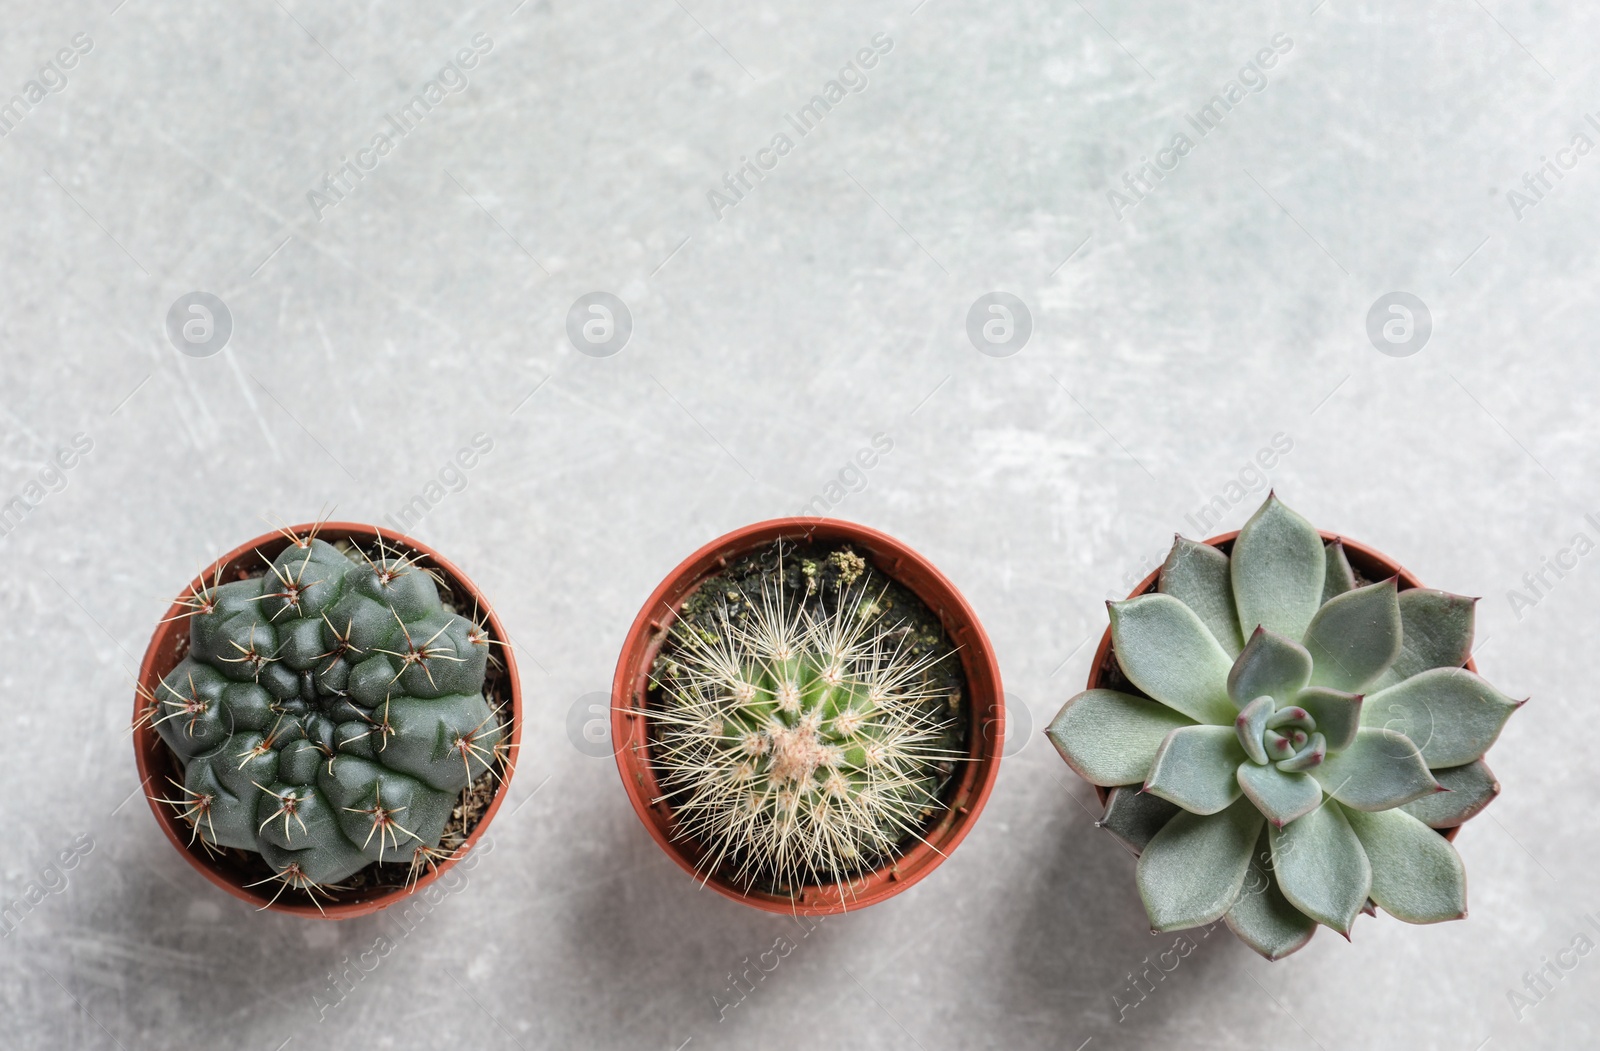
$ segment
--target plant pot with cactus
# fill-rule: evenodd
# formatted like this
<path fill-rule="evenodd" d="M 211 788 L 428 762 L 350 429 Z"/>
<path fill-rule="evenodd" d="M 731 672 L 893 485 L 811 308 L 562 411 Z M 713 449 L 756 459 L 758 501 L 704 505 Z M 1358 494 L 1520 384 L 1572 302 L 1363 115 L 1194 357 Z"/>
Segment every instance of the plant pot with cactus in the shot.
<path fill-rule="evenodd" d="M 368 914 L 422 888 L 466 854 L 483 833 L 505 794 L 520 730 L 520 692 L 514 660 L 494 612 L 461 571 L 419 542 L 361 524 L 324 522 L 260 536 L 213 563 L 174 603 L 147 648 L 137 688 L 133 743 L 147 798 L 168 838 L 201 873 L 224 890 L 263 908 L 334 919 Z"/>
<path fill-rule="evenodd" d="M 1241 530 L 1200 544 L 1178 537 L 1165 563 L 1125 601 L 1109 603 L 1110 622 L 1086 690 L 1067 702 L 1047 732 L 1069 765 L 1098 789 L 1106 810 L 1100 822 L 1140 855 L 1135 876 L 1153 930 L 1167 932 L 1222 920 L 1255 951 L 1274 961 L 1303 947 L 1321 924 L 1348 936 L 1355 917 L 1376 907 L 1408 923 L 1432 923 L 1466 916 L 1466 872 L 1450 840 L 1500 789 L 1482 758 L 1519 704 L 1478 677 L 1470 658 L 1476 600 L 1427 588 L 1378 552 L 1323 534 L 1272 495 Z"/>
<path fill-rule="evenodd" d="M 760 523 L 721 537 L 685 560 L 652 594 L 627 635 L 614 680 L 612 730 L 620 772 L 633 806 L 656 842 L 687 872 L 726 896 L 768 911 L 803 914 L 837 913 L 881 901 L 923 878 L 958 845 L 981 810 L 998 771 L 1004 714 L 998 666 L 982 626 L 954 586 L 927 561 L 886 534 L 842 521 L 793 518 Z"/>

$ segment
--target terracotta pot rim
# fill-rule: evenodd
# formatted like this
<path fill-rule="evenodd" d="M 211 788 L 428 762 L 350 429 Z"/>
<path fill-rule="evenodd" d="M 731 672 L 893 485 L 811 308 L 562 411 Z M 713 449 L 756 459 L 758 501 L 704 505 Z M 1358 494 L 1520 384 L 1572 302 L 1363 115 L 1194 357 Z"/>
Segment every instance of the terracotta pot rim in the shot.
<path fill-rule="evenodd" d="M 661 581 L 634 619 L 622 647 L 613 683 L 611 725 L 614 756 L 631 805 L 654 841 L 690 876 L 725 897 L 767 912 L 800 915 L 828 915 L 860 909 L 892 897 L 929 875 L 968 834 L 992 792 L 1004 745 L 1003 692 L 996 655 L 977 615 L 956 588 L 933 564 L 900 540 L 869 527 L 837 518 L 785 517 L 750 524 L 713 539 L 682 561 Z M 968 750 L 972 760 L 947 793 L 950 808 L 924 839 L 888 864 L 846 882 L 807 887 L 798 899 L 741 888 L 696 867 L 700 856 L 692 842 L 672 838 L 670 807 L 651 803 L 658 786 L 648 754 L 647 718 L 643 711 L 649 668 L 681 606 L 709 576 L 741 556 L 782 538 L 850 542 L 881 572 L 912 592 L 936 615 L 961 656 L 967 687 Z"/>
<path fill-rule="evenodd" d="M 1336 533 L 1319 530 L 1319 534 L 1325 543 L 1338 540 L 1349 555 L 1353 553 L 1358 561 L 1383 567 L 1388 574 L 1397 578 L 1399 590 L 1408 590 L 1424 586 L 1418 577 L 1405 568 L 1396 560 L 1375 548 Z M 1109 660 L 1113 660 L 1111 630 L 1107 625 L 1094 657 L 1086 689 L 1095 689 L 1101 685 Z M 1128 600 L 1155 590 L 1160 573 L 1159 568 L 1145 577 L 1128 596 Z M 1236 540 L 1240 530 L 1232 530 L 1206 539 L 1202 543 L 1219 548 Z M 1454 840 L 1462 825 L 1458 825 L 1436 830 L 1448 840 Z M 1102 808 L 1106 805 L 1110 790 L 1095 784 L 1094 788 Z M 1475 663 L 1470 656 L 1463 667 L 1470 671 L 1476 671 Z"/>
<path fill-rule="evenodd" d="M 505 663 L 510 713 L 510 744 L 504 775 L 492 799 L 461 846 L 407 888 L 373 888 L 360 901 L 320 903 L 322 907 L 306 902 L 271 901 L 273 887 L 249 888 L 200 850 L 189 846 L 190 827 L 159 797 L 167 793 L 151 787 L 151 781 L 165 769 L 182 770 L 180 761 L 150 724 L 138 722 L 146 704 L 136 691 L 132 739 L 142 791 L 165 837 L 190 865 L 215 886 L 258 908 L 314 919 L 342 920 L 373 914 L 430 886 L 446 871 L 469 856 L 505 800 L 516 766 L 522 725 L 520 681 L 509 637 L 486 597 L 459 568 L 428 545 L 391 529 L 346 520 L 299 524 L 259 536 L 210 563 L 174 601 L 154 631 L 142 661 L 138 683 L 150 692 L 178 661 L 170 659 L 176 637 L 189 631 L 187 619 L 175 619 L 186 611 L 180 600 L 206 584 L 220 568 L 225 573 L 243 558 L 274 558 L 290 542 L 286 533 L 305 535 L 314 531 L 318 539 L 379 540 L 418 556 L 444 574 L 458 599 L 470 597 L 493 638 L 503 643 L 498 657 Z"/>

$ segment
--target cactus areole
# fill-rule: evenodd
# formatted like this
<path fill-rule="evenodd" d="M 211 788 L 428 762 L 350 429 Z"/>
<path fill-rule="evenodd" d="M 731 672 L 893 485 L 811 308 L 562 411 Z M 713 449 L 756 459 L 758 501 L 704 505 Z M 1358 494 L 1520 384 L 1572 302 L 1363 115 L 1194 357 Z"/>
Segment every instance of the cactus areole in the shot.
<path fill-rule="evenodd" d="M 799 518 L 761 523 L 722 537 L 687 559 L 651 596 L 626 640 L 614 683 L 612 725 L 617 761 L 632 803 L 654 839 L 687 872 L 724 895 L 771 912 L 821 914 L 857 909 L 890 896 L 928 874 L 960 841 L 981 809 L 997 772 L 1003 735 L 1003 698 L 994 654 L 976 618 L 954 587 L 921 557 L 885 534 L 840 521 Z"/>
<path fill-rule="evenodd" d="M 1166 562 L 1123 602 L 1109 604 L 1111 617 L 1085 691 L 1068 701 L 1047 731 L 1066 762 L 1096 787 L 1106 811 L 1099 823 L 1141 856 L 1135 875 L 1153 930 L 1167 931 L 1225 921 L 1239 938 L 1269 960 L 1279 959 L 1305 946 L 1320 924 L 1348 937 L 1356 915 L 1380 910 L 1409 923 L 1431 923 L 1466 917 L 1465 869 L 1450 843 L 1460 825 L 1489 804 L 1501 788 L 1482 759 L 1519 703 L 1482 680 L 1470 658 L 1476 599 L 1432 590 L 1377 551 L 1322 532 L 1271 495 L 1241 531 L 1198 542 L 1177 538 Z"/>
<path fill-rule="evenodd" d="M 456 568 L 416 541 L 356 523 L 317 523 L 259 537 L 216 562 L 176 601 L 151 640 L 136 692 L 134 743 L 145 794 L 169 838 L 211 882 L 261 907 L 338 919 L 367 914 L 425 886 L 470 850 L 499 805 L 512 769 L 520 719 L 517 673 L 503 630 L 480 595 Z"/>

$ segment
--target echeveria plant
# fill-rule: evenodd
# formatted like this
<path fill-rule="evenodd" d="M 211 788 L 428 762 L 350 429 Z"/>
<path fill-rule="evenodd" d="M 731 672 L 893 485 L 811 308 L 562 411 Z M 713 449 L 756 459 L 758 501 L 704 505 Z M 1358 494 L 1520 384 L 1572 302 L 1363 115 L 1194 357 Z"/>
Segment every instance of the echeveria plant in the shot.
<path fill-rule="evenodd" d="M 1155 931 L 1203 926 L 1222 917 L 1242 940 L 1271 960 L 1302 948 L 1320 923 L 1347 935 L 1356 914 L 1375 905 L 1406 922 L 1429 923 L 1466 916 L 1463 863 L 1439 829 L 1458 824 L 1486 805 L 1499 788 L 1481 759 L 1518 703 L 1463 667 L 1470 653 L 1476 600 L 1422 587 L 1400 591 L 1395 578 L 1362 584 L 1337 539 L 1326 543 L 1309 523 L 1270 494 L 1226 554 L 1215 547 L 1178 538 L 1159 574 L 1158 591 L 1109 605 L 1113 651 L 1125 679 L 1143 694 L 1094 688 L 1067 701 L 1048 733 L 1074 771 L 1111 791 L 1102 823 L 1140 852 L 1136 881 Z"/>

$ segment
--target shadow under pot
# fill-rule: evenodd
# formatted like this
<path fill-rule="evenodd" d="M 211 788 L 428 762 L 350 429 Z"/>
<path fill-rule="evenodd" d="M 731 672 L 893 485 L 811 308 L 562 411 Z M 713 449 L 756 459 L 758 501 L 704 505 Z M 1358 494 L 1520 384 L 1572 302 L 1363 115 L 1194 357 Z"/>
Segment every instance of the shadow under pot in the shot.
<path fill-rule="evenodd" d="M 661 583 L 640 611 L 624 643 L 613 685 L 611 725 L 616 761 L 630 801 L 650 835 L 684 871 L 722 895 L 767 912 L 831 915 L 883 901 L 925 877 L 962 841 L 989 797 L 1002 755 L 1004 720 L 1000 675 L 992 648 L 974 613 L 953 585 L 923 557 L 882 532 L 834 519 L 785 518 L 751 525 L 718 538 L 689 557 Z"/>
<path fill-rule="evenodd" d="M 521 730 L 518 672 L 503 628 L 484 597 L 460 570 L 419 541 L 359 523 L 320 522 L 260 536 L 218 559 L 175 600 L 147 647 L 136 690 L 133 738 L 139 776 L 160 828 L 185 859 L 213 884 L 256 907 L 316 918 L 345 919 L 374 913 L 426 887 L 473 851 L 505 797 Z"/>

